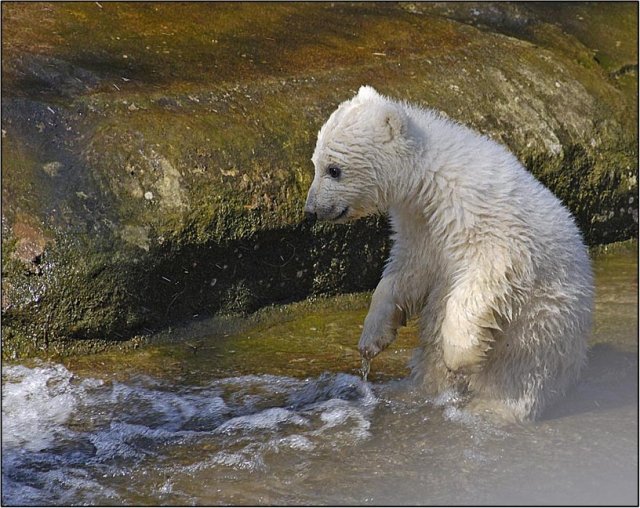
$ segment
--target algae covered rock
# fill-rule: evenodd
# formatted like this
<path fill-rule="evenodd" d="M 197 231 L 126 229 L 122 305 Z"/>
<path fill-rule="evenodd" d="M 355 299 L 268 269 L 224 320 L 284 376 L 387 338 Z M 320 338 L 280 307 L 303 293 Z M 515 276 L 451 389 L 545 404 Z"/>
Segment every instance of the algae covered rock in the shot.
<path fill-rule="evenodd" d="M 267 304 L 296 300 L 315 294 L 370 290 L 378 280 L 388 247 L 385 218 L 374 218 L 347 226 L 302 225 L 302 207 L 312 175 L 311 156 L 317 131 L 333 108 L 366 82 L 389 95 L 435 108 L 507 144 L 524 163 L 571 208 L 589 244 L 602 244 L 637 235 L 637 47 L 631 44 L 637 30 L 636 4 L 563 6 L 552 15 L 533 4 L 240 4 L 98 3 L 3 3 L 2 216 L 3 356 L 93 348 L 180 320 L 222 312 L 248 312 Z"/>

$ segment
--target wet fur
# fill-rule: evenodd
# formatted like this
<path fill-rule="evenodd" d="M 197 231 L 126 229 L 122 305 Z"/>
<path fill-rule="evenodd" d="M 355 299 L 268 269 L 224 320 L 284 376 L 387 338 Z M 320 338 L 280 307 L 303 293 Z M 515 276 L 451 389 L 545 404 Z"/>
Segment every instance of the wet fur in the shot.
<path fill-rule="evenodd" d="M 393 231 L 393 247 L 381 281 L 372 298 L 359 346 L 363 356 L 373 357 L 395 339 L 397 329 L 409 315 L 420 317 L 420 345 L 411 363 L 413 381 L 432 395 L 454 387 L 472 396 L 468 408 L 476 412 L 488 412 L 508 421 L 535 419 L 577 379 L 586 358 L 586 343 L 591 325 L 593 286 L 590 260 L 580 234 L 569 212 L 552 193 L 535 179 L 506 148 L 468 128 L 451 121 L 436 112 L 389 99 L 364 86 L 354 98 L 340 105 L 321 129 L 313 157 L 315 176 L 307 198 L 306 211 L 328 221 L 344 209 L 349 211 L 337 222 L 344 222 L 377 212 L 388 213 Z M 333 163 L 343 170 L 339 180 L 327 176 L 327 167 Z"/>

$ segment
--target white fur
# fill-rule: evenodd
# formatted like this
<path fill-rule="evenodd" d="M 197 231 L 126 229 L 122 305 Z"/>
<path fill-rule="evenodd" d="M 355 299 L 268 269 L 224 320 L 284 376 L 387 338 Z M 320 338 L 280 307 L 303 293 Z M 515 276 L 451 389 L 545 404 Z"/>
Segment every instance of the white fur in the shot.
<path fill-rule="evenodd" d="M 406 316 L 419 315 L 421 344 L 412 361 L 412 378 L 432 395 L 454 387 L 470 393 L 469 409 L 487 411 L 506 419 L 523 420 L 539 417 L 544 407 L 576 380 L 586 357 L 586 341 L 591 325 L 593 287 L 589 256 L 570 214 L 557 198 L 534 178 L 507 149 L 497 143 L 430 110 L 391 100 L 364 86 L 354 98 L 341 104 L 321 129 L 313 157 L 316 172 L 304 209 L 322 219 L 343 222 L 377 212 L 388 213 L 393 230 L 393 248 L 382 278 L 373 296 L 359 345 L 362 354 L 370 359 L 386 347 L 395 337 Z M 337 180 L 327 173 L 328 166 L 338 166 L 342 172 Z"/>

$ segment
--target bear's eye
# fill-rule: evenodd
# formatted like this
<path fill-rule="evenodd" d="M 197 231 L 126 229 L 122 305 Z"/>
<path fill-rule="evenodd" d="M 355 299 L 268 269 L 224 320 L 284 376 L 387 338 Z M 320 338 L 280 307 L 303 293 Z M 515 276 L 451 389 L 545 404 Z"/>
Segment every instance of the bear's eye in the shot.
<path fill-rule="evenodd" d="M 336 179 L 339 178 L 341 174 L 341 170 L 339 167 L 335 166 L 330 166 L 327 168 L 327 172 L 332 178 Z"/>

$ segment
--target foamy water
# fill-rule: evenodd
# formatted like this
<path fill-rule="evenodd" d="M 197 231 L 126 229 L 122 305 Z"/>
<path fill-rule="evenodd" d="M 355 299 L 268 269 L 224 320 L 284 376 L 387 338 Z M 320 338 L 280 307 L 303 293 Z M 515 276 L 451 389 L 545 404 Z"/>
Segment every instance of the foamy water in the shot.
<path fill-rule="evenodd" d="M 371 414 L 378 401 L 369 386 L 356 377 L 343 374 L 325 375 L 311 381 L 273 376 L 248 376 L 216 380 L 203 387 L 177 387 L 143 376 L 129 383 L 105 382 L 95 379 L 78 379 L 62 365 L 43 364 L 38 367 L 11 366 L 3 369 L 3 422 L 2 433 L 3 455 L 3 503 L 8 504 L 67 504 L 127 501 L 110 484 L 109 477 L 139 474 L 139 465 L 152 460 L 154 468 L 172 475 L 178 472 L 189 473 L 218 466 L 251 471 L 266 469 L 264 454 L 290 450 L 304 453 L 326 445 L 351 445 L 368 438 Z M 200 451 L 204 445 L 210 452 L 178 467 L 172 459 L 176 449 Z"/>

